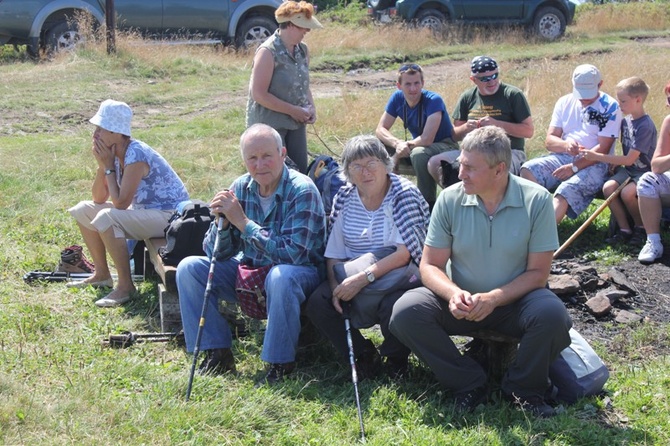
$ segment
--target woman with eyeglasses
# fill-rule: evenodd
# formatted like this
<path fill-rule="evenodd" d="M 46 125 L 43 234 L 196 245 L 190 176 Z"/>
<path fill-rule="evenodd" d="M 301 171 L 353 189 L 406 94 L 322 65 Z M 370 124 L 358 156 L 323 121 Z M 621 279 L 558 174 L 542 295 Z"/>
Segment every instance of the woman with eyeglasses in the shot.
<path fill-rule="evenodd" d="M 343 172 L 349 184 L 341 188 L 335 197 L 330 220 L 330 231 L 325 252 L 328 278 L 308 299 L 306 313 L 314 324 L 331 341 L 343 359 L 349 354 L 345 330 L 342 320 L 343 305 L 350 306 L 353 344 L 358 372 L 362 377 L 372 377 L 381 370 L 381 356 L 386 357 L 386 373 L 396 379 L 407 371 L 409 350 L 388 331 L 388 324 L 393 304 L 406 290 L 421 285 L 416 267 L 420 261 L 429 220 L 428 204 L 414 184 L 404 178 L 393 173 L 393 162 L 381 141 L 372 135 L 361 135 L 349 140 L 342 153 Z M 359 329 L 370 327 L 379 323 L 384 339 L 378 352 L 374 344 L 362 336 Z M 412 270 L 417 271 L 412 278 Z"/>
<path fill-rule="evenodd" d="M 306 130 L 306 125 L 316 121 L 316 112 L 309 82 L 309 55 L 308 48 L 302 41 L 311 29 L 322 28 L 321 23 L 316 19 L 313 5 L 307 2 L 285 1 L 275 12 L 275 17 L 279 25 L 279 29 L 258 48 L 254 57 L 250 82 L 246 118 L 247 127 L 257 123 L 263 123 L 272 127 L 280 133 L 289 158 L 296 163 L 301 173 L 307 173 L 308 164 Z"/>
<path fill-rule="evenodd" d="M 658 136 L 656 148 L 651 161 L 651 171 L 642 175 L 637 184 L 637 192 L 640 212 L 647 237 L 646 242 L 639 254 L 638 259 L 641 263 L 650 264 L 662 257 L 664 249 L 660 235 L 660 222 L 662 218 L 669 219 L 670 215 L 670 114 L 663 119 Z M 666 97 L 666 106 L 670 109 L 670 80 L 663 89 Z"/>

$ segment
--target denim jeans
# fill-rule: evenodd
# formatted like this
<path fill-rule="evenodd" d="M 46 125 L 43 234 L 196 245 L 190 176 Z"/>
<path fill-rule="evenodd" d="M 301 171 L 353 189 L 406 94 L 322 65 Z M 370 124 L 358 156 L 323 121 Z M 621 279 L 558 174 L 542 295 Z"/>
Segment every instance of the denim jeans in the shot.
<path fill-rule="evenodd" d="M 320 283 L 317 267 L 288 265 L 277 265 L 270 270 L 266 280 L 268 318 L 261 359 L 270 363 L 285 363 L 294 362 L 300 328 L 300 317 L 301 305 Z M 186 345 L 188 353 L 194 350 L 210 265 L 208 257 L 191 256 L 181 261 L 177 267 L 176 278 Z M 212 279 L 212 286 L 206 310 L 200 349 L 205 350 L 224 348 L 230 348 L 232 344 L 232 334 L 228 323 L 218 310 L 219 300 L 237 302 L 234 290 L 238 261 L 233 258 L 223 261 L 217 261 Z"/>

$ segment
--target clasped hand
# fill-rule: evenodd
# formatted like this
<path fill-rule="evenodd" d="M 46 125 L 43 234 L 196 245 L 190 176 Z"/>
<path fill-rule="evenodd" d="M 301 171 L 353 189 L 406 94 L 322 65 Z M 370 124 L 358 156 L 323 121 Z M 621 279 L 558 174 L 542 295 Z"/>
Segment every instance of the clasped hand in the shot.
<path fill-rule="evenodd" d="M 227 219 L 230 223 L 239 228 L 239 227 L 246 217 L 241 205 L 233 192 L 227 189 L 226 189 L 217 193 L 210 203 L 210 208 L 214 214 L 220 215 Z"/>
<path fill-rule="evenodd" d="M 449 303 L 449 310 L 456 319 L 465 319 L 471 321 L 480 322 L 488 316 L 494 310 L 495 306 L 491 300 L 486 297 L 485 293 L 478 293 L 473 295 L 466 291 L 462 290 L 450 298 Z"/>

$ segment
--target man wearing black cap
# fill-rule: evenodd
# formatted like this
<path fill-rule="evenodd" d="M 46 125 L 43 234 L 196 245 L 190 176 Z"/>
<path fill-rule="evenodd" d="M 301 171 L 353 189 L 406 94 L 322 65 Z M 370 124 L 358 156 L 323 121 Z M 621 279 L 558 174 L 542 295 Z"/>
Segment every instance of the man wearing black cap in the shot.
<path fill-rule="evenodd" d="M 459 141 L 472 131 L 478 128 L 486 126 L 495 126 L 503 129 L 510 139 L 512 146 L 512 162 L 509 168 L 511 173 L 518 175 L 522 164 L 526 159 L 524 148 L 525 144 L 525 138 L 532 138 L 534 131 L 534 127 L 529 105 L 523 92 L 518 88 L 500 81 L 500 74 L 498 64 L 494 59 L 487 56 L 478 56 L 471 61 L 470 78 L 474 85 L 460 96 L 453 113 L 455 139 Z M 456 160 L 457 153 L 451 153 L 447 152 L 434 157 L 429 161 L 428 168 L 432 176 L 441 184 L 442 176 L 441 166 L 443 160 L 450 164 Z"/>
<path fill-rule="evenodd" d="M 523 164 L 521 172 L 522 177 L 540 184 L 549 190 L 555 189 L 553 203 L 557 224 L 566 216 L 573 219 L 583 212 L 601 189 L 608 175 L 608 163 L 589 161 L 581 154 L 580 150 L 588 149 L 604 154 L 613 154 L 615 146 L 621 127 L 622 113 L 616 99 L 599 90 L 602 84 L 601 74 L 597 67 L 589 64 L 577 66 L 572 75 L 573 92 L 560 98 L 554 108 L 545 143 L 550 154 L 530 160 Z"/>

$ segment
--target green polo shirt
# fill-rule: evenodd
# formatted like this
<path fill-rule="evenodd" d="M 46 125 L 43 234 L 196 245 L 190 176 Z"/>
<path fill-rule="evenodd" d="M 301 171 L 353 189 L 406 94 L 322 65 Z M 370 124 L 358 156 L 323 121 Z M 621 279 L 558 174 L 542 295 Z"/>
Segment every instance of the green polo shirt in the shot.
<path fill-rule="evenodd" d="M 465 194 L 462 183 L 457 183 L 444 190 L 439 196 L 434 207 L 425 244 L 434 248 L 452 249 L 446 272 L 459 287 L 472 293 L 486 292 L 508 283 L 526 270 L 528 253 L 553 251 L 558 248 L 558 235 L 551 195 L 541 186 L 510 174 L 507 191 L 496 213 L 490 219 L 478 196 Z"/>

